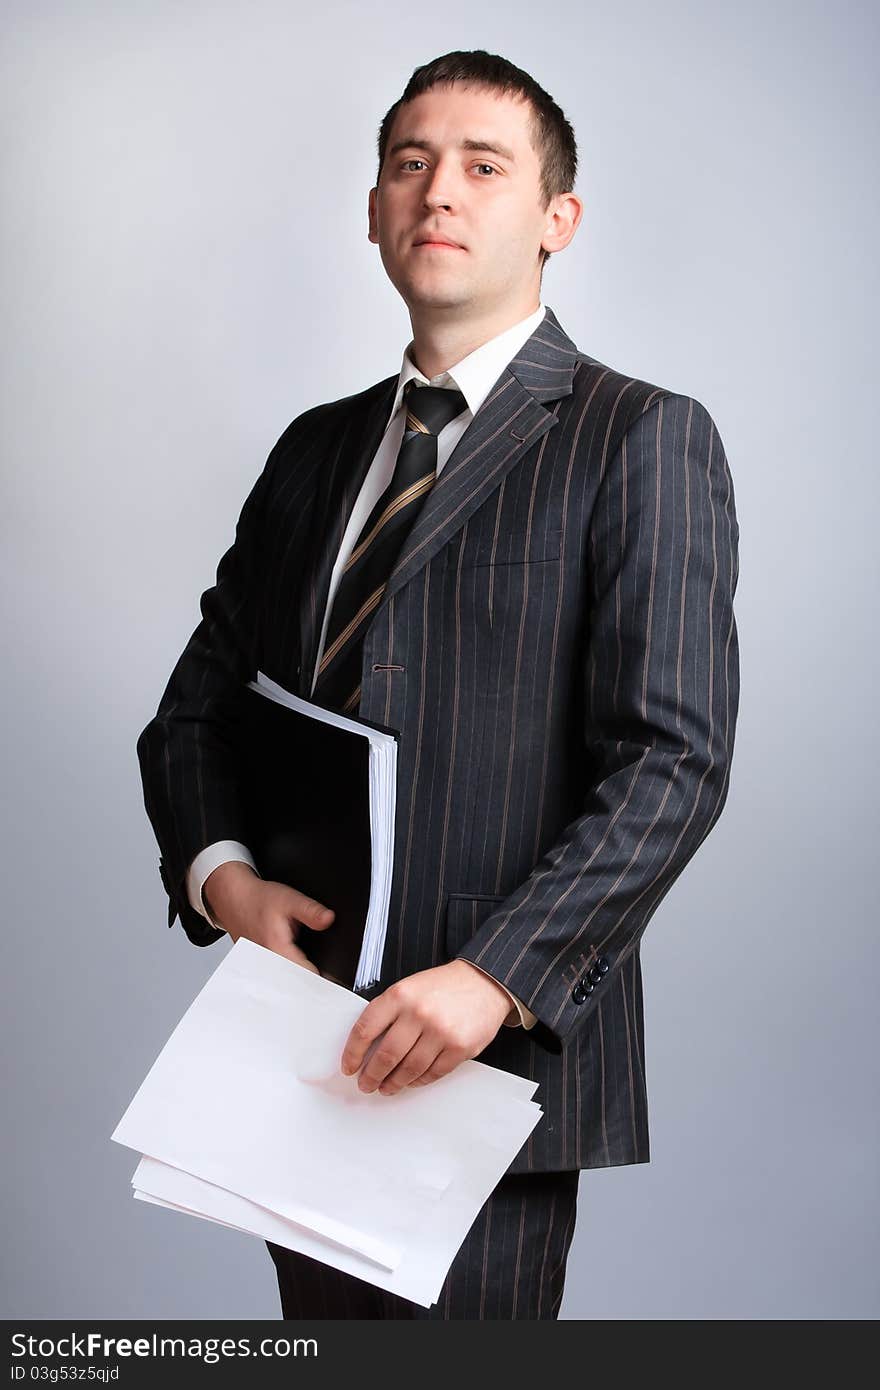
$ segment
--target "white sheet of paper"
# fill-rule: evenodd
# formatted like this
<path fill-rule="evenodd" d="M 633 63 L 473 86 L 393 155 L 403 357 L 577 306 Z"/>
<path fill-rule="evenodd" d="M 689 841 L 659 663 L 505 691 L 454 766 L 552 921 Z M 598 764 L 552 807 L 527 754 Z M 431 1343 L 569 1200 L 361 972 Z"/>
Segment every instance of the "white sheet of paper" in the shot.
<path fill-rule="evenodd" d="M 470 1199 L 450 1185 L 393 1270 L 384 1267 L 343 1244 L 326 1239 L 306 1227 L 293 1223 L 242 1197 L 151 1158 L 142 1158 L 131 1180 L 136 1197 L 204 1218 L 300 1252 L 427 1307 L 436 1302 L 450 1266 L 475 1216 Z M 525 1139 L 534 1127 L 533 1102 L 515 1101 L 522 1111 L 522 1131 Z"/>
<path fill-rule="evenodd" d="M 366 1002 L 355 994 L 241 937 L 231 948 L 178 1024 L 111 1136 L 178 1174 L 157 1173 L 134 1186 L 163 1203 L 176 1204 L 296 1249 L 308 1244 L 306 1252 L 382 1285 L 422 1302 L 428 1290 L 437 1291 L 478 1210 L 540 1119 L 542 1110 L 531 1100 L 538 1083 L 471 1060 L 429 1087 L 406 1088 L 395 1096 L 366 1095 L 338 1070 L 343 1044 Z M 193 1200 L 181 1199 L 181 1173 L 197 1181 L 187 1189 Z M 276 1234 L 263 1235 L 268 1220 Z M 253 1207 L 261 1214 L 257 1231 Z"/>

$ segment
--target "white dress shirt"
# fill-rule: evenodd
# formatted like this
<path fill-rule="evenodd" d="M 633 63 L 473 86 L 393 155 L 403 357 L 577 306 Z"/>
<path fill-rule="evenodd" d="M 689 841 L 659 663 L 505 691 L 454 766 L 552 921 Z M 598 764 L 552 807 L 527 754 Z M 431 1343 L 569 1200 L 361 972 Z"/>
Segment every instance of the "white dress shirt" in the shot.
<path fill-rule="evenodd" d="M 485 342 L 447 370 L 428 380 L 412 359 L 413 340 L 405 348 L 395 396 L 385 432 L 358 494 L 333 568 L 315 664 L 312 694 L 323 653 L 330 614 L 341 573 L 371 512 L 391 481 L 404 432 L 405 410 L 401 408 L 404 386 L 412 378 L 425 385 L 460 389 L 467 405 L 437 436 L 437 476 L 497 379 L 544 317 L 545 307 L 542 301 L 532 314 Z M 187 873 L 187 893 L 191 905 L 213 925 L 221 929 L 204 902 L 202 889 L 210 873 L 223 862 L 242 861 L 258 873 L 254 859 L 245 845 L 229 840 L 210 844 L 195 857 Z M 515 1007 L 504 1021 L 507 1026 L 532 1028 L 537 1018 L 520 1000 L 502 985 Z"/>

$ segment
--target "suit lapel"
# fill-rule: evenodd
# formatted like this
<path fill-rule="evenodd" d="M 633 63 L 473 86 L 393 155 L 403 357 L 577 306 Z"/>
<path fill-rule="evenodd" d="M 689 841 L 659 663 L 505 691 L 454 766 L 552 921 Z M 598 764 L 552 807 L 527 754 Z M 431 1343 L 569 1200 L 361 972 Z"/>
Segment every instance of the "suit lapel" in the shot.
<path fill-rule="evenodd" d="M 445 464 L 404 543 L 373 620 L 393 595 L 430 561 L 499 484 L 517 462 L 557 421 L 557 415 L 545 405 L 571 393 L 577 350 L 548 306 L 543 320 L 497 380 Z"/>
<path fill-rule="evenodd" d="M 365 392 L 349 414 L 338 449 L 322 471 L 315 509 L 310 553 L 305 570 L 299 613 L 301 663 L 298 694 L 309 699 L 319 640 L 333 568 L 355 502 L 388 423 L 398 380 L 396 373 Z"/>
<path fill-rule="evenodd" d="M 405 541 L 370 626 L 393 595 L 428 563 L 493 491 L 519 459 L 556 423 L 557 415 L 546 406 L 571 392 L 578 351 L 547 305 L 544 319 L 498 378 L 447 461 Z M 308 699 L 333 567 L 355 502 L 387 426 L 398 380 L 397 374 L 366 391 L 350 414 L 336 455 L 322 472 L 310 553 L 299 612 L 301 663 L 299 694 Z"/>

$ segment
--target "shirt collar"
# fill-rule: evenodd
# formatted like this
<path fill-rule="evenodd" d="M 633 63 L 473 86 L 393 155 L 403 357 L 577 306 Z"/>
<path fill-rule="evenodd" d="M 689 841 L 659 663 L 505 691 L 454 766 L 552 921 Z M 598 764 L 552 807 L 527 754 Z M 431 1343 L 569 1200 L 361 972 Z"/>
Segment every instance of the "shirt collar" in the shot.
<path fill-rule="evenodd" d="M 405 386 L 413 378 L 423 385 L 456 388 L 461 391 L 473 417 L 502 372 L 545 316 L 545 305 L 542 301 L 532 314 L 483 343 L 447 370 L 428 380 L 416 366 L 411 356 L 414 343 L 411 339 L 405 349 L 390 419 L 394 417 L 400 407 Z"/>

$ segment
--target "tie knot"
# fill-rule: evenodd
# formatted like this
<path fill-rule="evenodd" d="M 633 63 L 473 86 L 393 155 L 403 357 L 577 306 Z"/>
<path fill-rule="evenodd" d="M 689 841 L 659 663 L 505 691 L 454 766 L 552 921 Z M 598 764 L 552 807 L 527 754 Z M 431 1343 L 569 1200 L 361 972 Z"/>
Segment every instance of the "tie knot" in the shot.
<path fill-rule="evenodd" d="M 412 378 L 407 384 L 405 391 L 406 415 L 405 434 L 420 433 L 439 435 L 443 428 L 466 409 L 467 403 L 462 392 L 456 388 L 421 386 Z"/>

